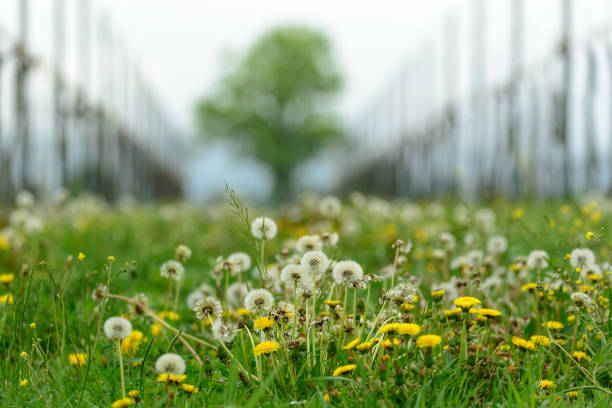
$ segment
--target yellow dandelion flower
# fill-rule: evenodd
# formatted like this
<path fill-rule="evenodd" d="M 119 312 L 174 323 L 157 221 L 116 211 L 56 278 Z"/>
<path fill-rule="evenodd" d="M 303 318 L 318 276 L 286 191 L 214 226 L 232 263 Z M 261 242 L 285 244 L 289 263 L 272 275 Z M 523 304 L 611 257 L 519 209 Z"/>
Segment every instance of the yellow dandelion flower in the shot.
<path fill-rule="evenodd" d="M 196 386 L 189 384 L 182 384 L 181 387 L 182 391 L 183 390 L 189 394 L 198 393 L 199 391 L 199 390 Z"/>
<path fill-rule="evenodd" d="M 135 404 L 135 400 L 129 397 L 125 397 L 118 400 L 114 401 L 111 405 L 112 408 L 123 408 Z"/>
<path fill-rule="evenodd" d="M 576 316 L 572 314 L 573 315 L 569 315 L 567 319 L 569 323 L 570 322 L 574 322 L 576 318 Z"/>
<path fill-rule="evenodd" d="M 86 257 L 86 256 L 83 252 L 79 252 L 77 258 L 79 261 L 83 261 Z"/>
<path fill-rule="evenodd" d="M 499 311 L 495 309 L 486 309 L 488 308 L 476 309 L 473 308 L 469 310 L 470 313 L 475 314 L 480 317 L 480 316 L 489 317 L 498 317 L 502 315 L 503 314 Z"/>
<path fill-rule="evenodd" d="M 22 351 L 20 354 L 22 358 L 27 359 L 29 357 L 27 352 L 26 351 Z"/>
<path fill-rule="evenodd" d="M 187 378 L 187 374 L 176 375 L 178 374 L 161 373 L 163 374 L 159 374 L 157 378 L 157 382 L 166 383 L 180 384 L 181 383 Z"/>
<path fill-rule="evenodd" d="M 140 393 L 139 390 L 130 390 L 128 393 L 129 396 L 136 399 L 140 397 Z"/>
<path fill-rule="evenodd" d="M 585 360 L 586 361 L 590 361 L 591 359 L 585 352 L 579 351 L 575 351 L 572 353 L 572 357 L 579 361 Z"/>
<path fill-rule="evenodd" d="M 530 341 L 537 345 L 548 347 L 550 346 L 551 342 L 549 338 L 550 337 L 539 335 L 534 335 L 530 337 Z"/>
<path fill-rule="evenodd" d="M 396 329 L 397 334 L 404 335 L 409 335 L 413 336 L 419 334 L 422 330 L 420 325 L 413 323 L 398 323 Z"/>
<path fill-rule="evenodd" d="M 373 343 L 373 340 L 371 340 L 366 342 L 358 344 L 355 348 L 359 351 L 363 351 L 368 350 L 370 349 Z"/>
<path fill-rule="evenodd" d="M 20 386 L 23 387 L 25 387 L 28 383 L 28 379 L 22 379 L 20 382 Z"/>
<path fill-rule="evenodd" d="M 568 398 L 573 399 L 577 398 L 579 394 L 578 391 L 568 391 L 566 394 Z"/>
<path fill-rule="evenodd" d="M 11 283 L 14 279 L 14 274 L 10 273 L 2 273 L 4 274 L 0 274 L 0 283 L 3 284 L 7 284 Z"/>
<path fill-rule="evenodd" d="M 33 329 L 35 329 L 37 327 L 35 322 L 31 322 L 33 323 L 30 323 L 29 327 Z"/>
<path fill-rule="evenodd" d="M 559 330 L 564 328 L 564 326 L 561 322 L 555 321 L 548 321 L 546 325 L 550 330 Z M 544 327 L 544 325 L 546 324 L 542 323 L 542 327 Z"/>
<path fill-rule="evenodd" d="M 395 332 L 397 328 L 398 324 L 399 323 L 386 323 L 388 324 L 384 324 L 379 330 L 379 333 L 382 334 L 390 333 L 391 332 Z"/>
<path fill-rule="evenodd" d="M 7 250 L 10 246 L 10 244 L 8 240 L 1 234 L 0 235 L 0 250 L 3 251 Z"/>
<path fill-rule="evenodd" d="M 240 308 L 235 312 L 241 317 L 246 317 L 250 316 L 250 312 L 245 308 Z"/>
<path fill-rule="evenodd" d="M 334 376 L 335 377 L 345 373 L 350 372 L 356 369 L 357 367 L 357 365 L 353 364 L 349 364 L 351 365 L 347 365 L 341 366 L 337 368 L 333 371 L 332 376 Z"/>
<path fill-rule="evenodd" d="M 12 294 L 10 293 L 5 293 L 7 294 L 0 295 L 0 303 L 7 304 L 13 304 L 14 298 Z"/>
<path fill-rule="evenodd" d="M 108 256 L 108 258 L 107 258 L 109 262 L 115 262 L 115 260 L 116 260 L 114 256 L 110 255 L 112 256 Z"/>
<path fill-rule="evenodd" d="M 280 349 L 280 344 L 276 342 L 272 341 L 266 341 L 256 345 L 254 349 L 254 353 L 257 357 L 263 354 L 270 354 Z"/>
<path fill-rule="evenodd" d="M 157 323 L 153 323 L 151 326 L 151 334 L 154 336 L 158 336 L 161 332 L 162 328 L 161 324 Z"/>
<path fill-rule="evenodd" d="M 334 307 L 342 303 L 338 300 L 325 300 L 324 303 L 329 306 Z"/>
<path fill-rule="evenodd" d="M 544 390 L 550 390 L 555 387 L 555 383 L 553 381 L 549 380 L 543 380 L 539 382 L 536 387 L 539 389 Z"/>
<path fill-rule="evenodd" d="M 521 207 L 517 208 L 513 211 L 512 216 L 514 219 L 518 219 L 522 218 L 524 214 L 524 211 Z"/>
<path fill-rule="evenodd" d="M 180 317 L 176 312 L 172 311 L 163 311 L 159 313 L 159 317 L 164 320 L 169 319 L 169 320 L 176 321 L 180 319 Z"/>
<path fill-rule="evenodd" d="M 461 315 L 462 311 L 463 310 L 459 307 L 456 307 L 458 308 L 448 310 L 444 310 L 444 315 L 447 317 L 457 317 Z"/>
<path fill-rule="evenodd" d="M 427 334 L 423 335 L 422 335 L 418 338 L 416 343 L 417 347 L 422 348 L 433 348 L 437 346 L 441 343 L 441 337 L 437 335 Z"/>
<path fill-rule="evenodd" d="M 482 304 L 480 300 L 474 297 L 468 296 L 463 296 L 465 297 L 460 297 L 456 299 L 455 299 L 453 303 L 457 306 L 462 309 L 468 310 L 477 305 L 478 305 Z"/>
<path fill-rule="evenodd" d="M 527 350 L 535 351 L 537 348 L 535 344 L 531 341 L 526 340 L 519 337 L 514 336 L 512 339 L 512 343 L 513 345 L 521 348 Z"/>
<path fill-rule="evenodd" d="M 255 320 L 254 324 L 254 328 L 257 330 L 263 330 L 273 326 L 275 324 L 275 320 L 271 318 L 266 316 L 267 317 L 260 317 Z"/>
<path fill-rule="evenodd" d="M 87 355 L 84 353 L 72 353 L 70 354 L 69 355 L 69 363 L 72 365 L 84 366 L 86 364 L 87 360 Z"/>
<path fill-rule="evenodd" d="M 521 287 L 521 291 L 525 292 L 530 291 L 530 292 L 536 289 L 537 285 L 537 283 L 531 282 L 533 283 L 528 283 L 524 285 Z"/>
<path fill-rule="evenodd" d="M 405 312 L 409 312 L 413 310 L 416 307 L 412 304 L 408 303 L 403 303 L 401 306 L 401 307 Z"/>
<path fill-rule="evenodd" d="M 592 232 L 590 231 L 585 233 L 585 238 L 588 240 L 592 240 L 595 236 L 596 235 Z"/>
<path fill-rule="evenodd" d="M 444 297 L 445 291 L 441 289 L 442 290 L 439 290 L 431 292 L 432 299 L 437 301 L 442 299 Z"/>
<path fill-rule="evenodd" d="M 360 342 L 361 341 L 359 337 L 357 338 L 356 338 L 344 346 L 343 347 L 344 350 L 351 350 L 357 346 Z"/>

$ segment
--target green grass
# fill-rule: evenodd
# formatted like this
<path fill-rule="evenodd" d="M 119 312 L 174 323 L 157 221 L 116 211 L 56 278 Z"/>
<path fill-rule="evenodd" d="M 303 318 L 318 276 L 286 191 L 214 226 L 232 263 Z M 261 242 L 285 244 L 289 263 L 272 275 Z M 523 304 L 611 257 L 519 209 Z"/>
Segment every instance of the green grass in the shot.
<path fill-rule="evenodd" d="M 228 284 L 243 279 L 252 288 L 259 288 L 260 243 L 249 236 L 246 210 L 234 195 L 233 204 L 203 208 L 181 204 L 113 208 L 88 199 L 76 199 L 61 206 L 42 205 L 18 212 L 43 220 L 43 230 L 32 232 L 17 224 L 13 208 L 0 211 L 0 229 L 9 226 L 0 239 L 0 274 L 14 274 L 0 293 L 11 294 L 13 300 L 0 305 L 0 405 L 4 407 L 105 407 L 122 397 L 117 352 L 100 327 L 109 316 L 125 315 L 143 335 L 136 351 L 124 354 L 126 389 L 140 391 L 142 407 L 257 406 L 321 406 L 498 407 L 575 406 L 610 407 L 612 402 L 612 321 L 610 317 L 611 278 L 603 266 L 601 280 L 590 283 L 593 306 L 576 308 L 569 295 L 589 282 L 576 283 L 580 275 L 564 256 L 578 246 L 592 249 L 600 266 L 611 259 L 609 228 L 612 218 L 608 203 L 557 202 L 510 204 L 500 200 L 488 206 L 496 217 L 492 225 L 483 225 L 483 206 L 471 207 L 464 223 L 455 217 L 457 202 L 442 202 L 442 214 L 433 216 L 428 203 L 418 204 L 423 216 L 407 220 L 405 204 L 372 200 L 367 205 L 345 203 L 339 216 L 324 217 L 317 212 L 316 201 L 299 203 L 295 208 L 268 212 L 278 223 L 279 234 L 265 244 L 265 265 L 272 272 L 284 247 L 290 260 L 297 237 L 324 231 L 340 233 L 338 246 L 323 248 L 331 260 L 353 259 L 363 267 L 364 273 L 380 275 L 383 268 L 394 263 L 396 238 L 413 242 L 405 264 L 396 267 L 396 284 L 417 279 L 418 300 L 410 311 L 379 299 L 382 290 L 390 287 L 391 278 L 370 282 L 369 289 L 336 287 L 331 298 L 346 303 L 347 314 L 367 308 L 361 341 L 398 337 L 400 345 L 384 349 L 376 341 L 369 351 L 343 350 L 342 346 L 359 335 L 361 326 L 348 333 L 340 330 L 343 314 L 324 304 L 333 287 L 329 270 L 320 281 L 315 320 L 328 313 L 330 318 L 320 333 L 299 321 L 294 333 L 293 316 L 279 319 L 266 338 L 281 341 L 280 351 L 260 357 L 258 370 L 251 342 L 259 343 L 262 335 L 253 328 L 254 316 L 239 319 L 235 313 L 229 320 L 247 325 L 237 330 L 229 355 L 185 303 L 187 295 L 204 283 L 214 286 L 225 311 L 230 309 L 223 294 L 227 277 L 222 273 L 218 287 L 212 272 L 218 259 L 240 250 L 252 255 L 252 273 L 228 277 Z M 98 284 L 108 283 L 109 293 L 130 298 L 143 292 L 155 314 L 173 308 L 175 292 L 168 298 L 168 280 L 160 276 L 160 264 L 174 258 L 177 245 L 186 244 L 193 252 L 179 286 L 178 320 L 165 319 L 178 332 L 165 328 L 155 335 L 151 316 L 131 314 L 126 301 L 112 297 L 101 303 L 91 297 Z M 182 355 L 187 363 L 186 382 L 200 388 L 193 396 L 156 381 L 155 360 L 168 351 Z M 502 311 L 502 317 L 471 326 L 472 315 L 465 312 L 458 321 L 443 315 L 459 295 L 476 296 L 484 306 Z M 485 250 L 490 235 L 504 235 L 509 246 L 494 262 L 475 267 L 450 268 L 452 261 L 474 249 Z M 431 350 L 416 348 L 416 337 L 376 334 L 383 321 L 418 323 L 423 333 L 441 335 L 442 343 Z M 563 322 L 564 329 L 552 333 L 551 339 L 564 340 L 531 352 L 512 345 L 512 336 L 550 335 L 539 323 L 551 320 Z M 454 294 L 447 292 L 439 304 L 429 294 L 447 273 L 463 280 L 464 285 Z M 519 258 L 537 249 L 548 252 L 550 266 L 541 270 L 520 268 Z M 458 244 L 445 261 L 434 260 L 434 249 L 441 249 L 440 233 L 452 232 Z M 565 280 L 565 288 L 542 294 L 520 291 L 524 284 L 535 281 L 545 286 L 557 279 Z M 574 349 L 584 351 L 592 360 L 579 362 L 570 358 L 574 327 L 570 315 L 578 319 Z M 502 276 L 503 285 L 481 291 L 480 284 L 496 273 Z M 69 365 L 70 353 L 86 353 L 88 362 L 82 366 Z M 358 368 L 339 377 L 331 376 L 335 367 L 355 363 Z M 276 300 L 293 302 L 293 289 L 274 294 Z M 289 350 L 286 343 L 301 338 L 314 341 Z M 550 391 L 536 388 L 542 379 L 556 383 Z M 371 327 L 384 306 L 387 314 Z M 576 399 L 569 399 L 567 390 L 578 390 Z M 284 329 L 290 334 L 283 342 L 278 334 Z M 202 365 L 182 341 L 191 344 Z M 461 318 L 472 328 L 463 333 Z M 475 238 L 470 245 L 463 243 L 468 234 Z M 589 230 L 596 236 L 589 241 L 584 236 Z M 86 256 L 81 262 L 76 258 L 80 251 Z M 306 309 L 299 299 L 296 309 Z"/>

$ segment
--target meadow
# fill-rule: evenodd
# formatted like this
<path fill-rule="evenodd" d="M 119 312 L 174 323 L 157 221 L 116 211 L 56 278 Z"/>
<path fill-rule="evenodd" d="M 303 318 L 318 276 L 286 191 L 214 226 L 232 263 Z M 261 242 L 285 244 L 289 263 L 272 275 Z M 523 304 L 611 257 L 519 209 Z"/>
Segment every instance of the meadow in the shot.
<path fill-rule="evenodd" d="M 247 208 L 231 189 L 226 203 L 201 207 L 185 203 L 137 204 L 127 199 L 113 205 L 89 195 L 38 202 L 28 193 L 19 193 L 15 204 L 0 211 L 0 399 L 2 407 L 153 407 L 248 406 L 565 407 L 610 407 L 612 403 L 611 237 L 612 203 L 604 198 L 521 203 L 502 200 L 476 205 L 453 200 L 434 202 L 393 201 L 353 193 L 343 202 L 334 197 L 303 196 L 293 204 L 276 209 Z"/>

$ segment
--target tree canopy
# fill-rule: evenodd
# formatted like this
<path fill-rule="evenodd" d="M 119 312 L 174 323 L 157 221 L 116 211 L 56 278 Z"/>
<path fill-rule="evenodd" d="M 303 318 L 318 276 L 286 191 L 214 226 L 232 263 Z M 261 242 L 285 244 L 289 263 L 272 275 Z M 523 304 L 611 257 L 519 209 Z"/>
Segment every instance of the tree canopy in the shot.
<path fill-rule="evenodd" d="M 291 188 L 291 180 L 296 168 L 319 152 L 328 142 L 340 139 L 342 134 L 339 119 L 332 107 L 334 97 L 341 88 L 341 77 L 328 38 L 321 32 L 310 28 L 298 26 L 287 26 L 273 29 L 261 36 L 222 78 L 211 93 L 198 102 L 196 109 L 198 127 L 205 138 L 221 138 L 230 142 L 242 154 L 250 156 L 269 167 L 275 178 L 275 197 L 280 200 L 288 198 Z"/>

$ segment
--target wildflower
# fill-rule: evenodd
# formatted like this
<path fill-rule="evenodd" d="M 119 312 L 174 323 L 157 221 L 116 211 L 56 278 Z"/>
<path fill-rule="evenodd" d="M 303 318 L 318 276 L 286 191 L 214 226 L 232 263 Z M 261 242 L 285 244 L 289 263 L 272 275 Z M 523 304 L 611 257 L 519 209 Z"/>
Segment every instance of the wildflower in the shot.
<path fill-rule="evenodd" d="M 134 399 L 136 403 L 140 402 L 141 398 L 140 399 L 140 394 L 139 390 L 130 390 L 128 393 L 128 395 Z"/>
<path fill-rule="evenodd" d="M 245 308 L 240 308 L 235 312 L 239 315 L 237 316 L 244 318 L 250 316 L 250 312 Z"/>
<path fill-rule="evenodd" d="M 356 369 L 358 365 L 353 364 L 349 364 L 349 365 L 340 366 L 333 371 L 332 376 L 336 377 L 348 372 L 350 372 Z"/>
<path fill-rule="evenodd" d="M 86 364 L 87 360 L 87 355 L 84 353 L 72 353 L 68 355 L 69 359 L 69 363 L 72 365 L 84 366 Z"/>
<path fill-rule="evenodd" d="M 245 298 L 244 301 L 245 308 L 250 312 L 254 314 L 259 314 L 266 313 L 270 311 L 274 305 L 274 299 L 271 293 L 265 289 L 254 289 L 249 292 Z"/>
<path fill-rule="evenodd" d="M 189 260 L 191 258 L 192 252 L 190 248 L 184 245 L 178 245 L 176 249 L 175 248 L 175 253 L 176 259 L 182 262 Z"/>
<path fill-rule="evenodd" d="M 293 264 L 289 264 L 282 269 L 281 276 L 281 281 L 285 283 L 291 283 L 295 286 L 303 283 L 307 283 L 310 279 L 310 277 L 307 273 L 306 268 L 300 265 Z"/>
<path fill-rule="evenodd" d="M 440 301 L 444 296 L 445 292 L 443 289 L 439 289 L 441 290 L 438 290 L 431 292 L 432 299 L 435 301 Z"/>
<path fill-rule="evenodd" d="M 334 307 L 341 304 L 341 301 L 337 300 L 324 300 L 324 303 L 329 306 L 332 307 Z"/>
<path fill-rule="evenodd" d="M 20 386 L 23 387 L 25 387 L 28 383 L 28 379 L 22 379 L 20 382 Z"/>
<path fill-rule="evenodd" d="M 183 374 L 164 373 L 160 373 L 157 378 L 157 382 L 165 383 L 167 384 L 178 385 L 182 383 L 187 377 L 187 375 Z"/>
<path fill-rule="evenodd" d="M 417 347 L 422 348 L 434 348 L 440 344 L 442 339 L 441 338 L 441 337 L 437 335 L 426 334 L 419 337 L 418 336 L 416 343 Z"/>
<path fill-rule="evenodd" d="M 407 242 L 398 239 L 395 242 L 392 246 L 392 248 L 397 249 L 398 249 L 399 253 L 407 254 L 411 251 L 412 247 L 412 243 L 411 242 Z"/>
<path fill-rule="evenodd" d="M 373 343 L 373 339 L 369 341 L 358 344 L 355 348 L 359 351 L 364 351 L 370 349 Z"/>
<path fill-rule="evenodd" d="M 102 284 L 98 284 L 96 288 L 92 291 L 92 299 L 95 301 L 102 301 L 106 296 L 108 292 L 108 289 L 106 285 Z"/>
<path fill-rule="evenodd" d="M 0 295 L 0 303 L 7 304 L 13 304 L 14 298 L 12 294 L 10 293 L 5 293 L 7 294 Z"/>
<path fill-rule="evenodd" d="M 577 398 L 579 394 L 578 391 L 568 391 L 566 394 L 568 398 L 573 399 Z"/>
<path fill-rule="evenodd" d="M 251 232 L 254 237 L 258 239 L 268 240 L 272 239 L 276 236 L 277 232 L 277 226 L 275 222 L 271 218 L 265 217 L 258 217 L 252 222 L 251 227 Z"/>
<path fill-rule="evenodd" d="M 212 332 L 215 339 L 222 342 L 227 343 L 231 343 L 235 336 L 235 329 L 234 325 L 228 324 L 223 322 L 221 318 L 214 321 L 212 328 Z"/>
<path fill-rule="evenodd" d="M 28 358 L 29 357 L 27 352 L 26 351 L 22 351 L 20 354 L 20 355 L 22 358 L 27 360 Z"/>
<path fill-rule="evenodd" d="M 227 298 L 232 305 L 236 306 L 243 305 L 244 299 L 248 293 L 248 288 L 246 284 L 239 282 L 234 282 L 228 286 L 226 294 Z"/>
<path fill-rule="evenodd" d="M 419 334 L 422 330 L 420 325 L 413 323 L 398 323 L 395 329 L 395 332 L 400 335 L 408 335 L 413 336 Z"/>
<path fill-rule="evenodd" d="M 584 306 L 588 306 L 592 303 L 592 299 L 585 293 L 581 292 L 573 292 L 570 297 L 576 306 L 580 307 Z"/>
<path fill-rule="evenodd" d="M 453 303 L 457 306 L 461 308 L 461 309 L 468 310 L 477 305 L 481 304 L 481 301 L 475 297 L 465 296 L 466 297 L 462 297 L 455 299 Z"/>
<path fill-rule="evenodd" d="M 444 315 L 447 317 L 457 317 L 462 314 L 462 309 L 458 307 L 457 308 L 448 310 L 444 310 Z"/>
<path fill-rule="evenodd" d="M 502 236 L 491 236 L 487 242 L 487 252 L 497 255 L 501 254 L 506 251 L 508 244 L 506 238 Z"/>
<path fill-rule="evenodd" d="M 564 326 L 561 322 L 555 321 L 548 321 L 546 324 L 549 330 L 559 330 L 564 328 Z M 542 326 L 544 326 L 544 323 L 542 323 Z"/>
<path fill-rule="evenodd" d="M 363 277 L 363 271 L 360 265 L 356 262 L 349 260 L 345 260 L 334 264 L 332 272 L 332 276 L 334 280 L 337 285 L 347 285 L 354 284 L 360 281 Z"/>
<path fill-rule="evenodd" d="M 585 233 L 585 238 L 590 241 L 591 240 L 594 238 L 595 234 L 592 232 L 590 231 Z"/>
<path fill-rule="evenodd" d="M 527 291 L 531 292 L 535 290 L 537 287 L 537 283 L 531 282 L 533 283 L 528 283 L 522 286 L 521 289 L 522 292 L 527 292 Z"/>
<path fill-rule="evenodd" d="M 327 217 L 334 217 L 338 215 L 341 211 L 342 206 L 341 202 L 337 197 L 333 196 L 327 196 L 320 199 L 318 207 L 319 212 L 322 216 Z"/>
<path fill-rule="evenodd" d="M 204 295 L 199 291 L 195 291 L 190 293 L 187 297 L 186 302 L 188 307 L 192 310 L 196 307 L 197 303 L 203 300 L 204 299 Z"/>
<path fill-rule="evenodd" d="M 296 249 L 299 253 L 303 253 L 307 251 L 320 251 L 323 247 L 323 243 L 319 235 L 306 235 L 299 238 L 296 243 Z"/>
<path fill-rule="evenodd" d="M 276 342 L 272 341 L 265 341 L 255 346 L 254 351 L 255 356 L 259 356 L 263 354 L 270 354 L 279 350 L 280 348 L 280 344 Z"/>
<path fill-rule="evenodd" d="M 475 314 L 478 316 L 493 317 L 497 317 L 501 316 L 501 312 L 495 309 L 490 309 L 486 308 L 476 309 L 473 308 L 469 310 L 470 313 Z"/>
<path fill-rule="evenodd" d="M 170 320 L 175 321 L 179 320 L 180 317 L 176 312 L 172 311 L 163 311 L 159 313 L 159 317 L 164 320 Z"/>
<path fill-rule="evenodd" d="M 130 302 L 128 305 L 128 309 L 130 316 L 135 317 L 143 315 L 145 311 L 141 305 L 147 306 L 149 302 L 148 297 L 144 293 L 140 293 L 135 296 L 131 299 L 138 303 L 134 303 Z M 161 312 L 160 315 L 161 318 Z"/>
<path fill-rule="evenodd" d="M 320 277 L 326 270 L 329 266 L 329 260 L 325 253 L 321 251 L 308 251 L 303 254 L 301 258 L 300 263 L 308 272 L 312 276 Z"/>
<path fill-rule="evenodd" d="M 186 367 L 184 359 L 180 356 L 176 354 L 172 353 L 167 353 L 160 356 L 156 361 L 155 365 L 155 369 L 158 373 L 165 374 L 171 374 L 180 375 L 184 373 Z"/>
<path fill-rule="evenodd" d="M 361 341 L 359 337 L 357 337 L 344 346 L 343 347 L 344 350 L 351 350 L 357 346 Z"/>
<path fill-rule="evenodd" d="M 135 400 L 129 397 L 125 397 L 118 400 L 114 401 L 111 405 L 112 408 L 123 408 L 135 404 Z"/>
<path fill-rule="evenodd" d="M 84 252 L 79 252 L 77 258 L 79 261 L 83 261 L 86 257 L 86 255 L 82 253 Z"/>
<path fill-rule="evenodd" d="M 237 252 L 231 254 L 227 259 L 234 264 L 236 272 L 240 273 L 248 271 L 251 267 L 252 263 L 251 259 L 249 255 L 243 252 Z"/>
<path fill-rule="evenodd" d="M 526 340 L 519 337 L 514 336 L 512 339 L 512 343 L 513 345 L 526 350 L 534 351 L 537 349 L 535 344 L 531 341 Z"/>
<path fill-rule="evenodd" d="M 530 337 L 530 341 L 534 343 L 536 345 L 542 346 L 549 347 L 551 343 L 549 337 L 540 335 L 534 335 Z"/>
<path fill-rule="evenodd" d="M 260 317 L 255 320 L 254 324 L 254 328 L 257 330 L 263 330 L 273 326 L 275 324 L 275 320 L 267 316 L 265 317 Z"/>
<path fill-rule="evenodd" d="M 173 279 L 177 281 L 181 279 L 184 273 L 184 269 L 183 265 L 179 262 L 174 260 L 170 260 L 161 265 L 160 272 L 161 276 L 167 279 Z"/>
<path fill-rule="evenodd" d="M 594 264 L 595 262 L 595 255 L 590 249 L 586 248 L 575 248 L 571 253 L 570 263 L 574 268 L 583 267 Z"/>
<path fill-rule="evenodd" d="M 539 389 L 544 390 L 550 391 L 551 389 L 555 387 L 555 383 L 553 381 L 547 380 L 543 380 L 539 382 L 536 387 Z"/>
<path fill-rule="evenodd" d="M 6 285 L 10 283 L 14 280 L 14 274 L 10 273 L 2 273 L 4 274 L 0 274 L 0 283 Z"/>
<path fill-rule="evenodd" d="M 114 261 L 116 260 L 114 256 L 110 255 L 112 256 L 108 256 L 108 261 L 112 263 L 112 262 L 116 262 Z"/>
<path fill-rule="evenodd" d="M 210 296 L 204 298 L 196 303 L 196 305 L 193 309 L 194 312 L 195 310 L 196 318 L 200 320 L 207 319 L 213 317 L 217 318 L 222 316 L 223 310 L 220 302 L 215 298 Z"/>
<path fill-rule="evenodd" d="M 130 322 L 126 319 L 121 317 L 111 317 L 105 321 L 104 325 L 104 329 L 105 333 L 109 340 L 114 341 L 121 340 L 127 338 L 130 334 L 132 330 L 132 326 Z"/>
<path fill-rule="evenodd" d="M 590 361 L 591 359 L 585 352 L 579 351 L 574 351 L 572 354 L 572 358 L 573 356 L 576 360 L 581 361 L 583 360 Z"/>
<path fill-rule="evenodd" d="M 190 395 L 191 394 L 200 392 L 199 391 L 199 389 L 193 385 L 189 384 L 182 384 L 181 387 L 181 389 Z"/>
<path fill-rule="evenodd" d="M 548 262 L 549 258 L 548 254 L 544 251 L 538 250 L 533 250 L 529 255 L 527 259 L 527 266 L 531 269 L 543 269 L 548 267 Z"/>

